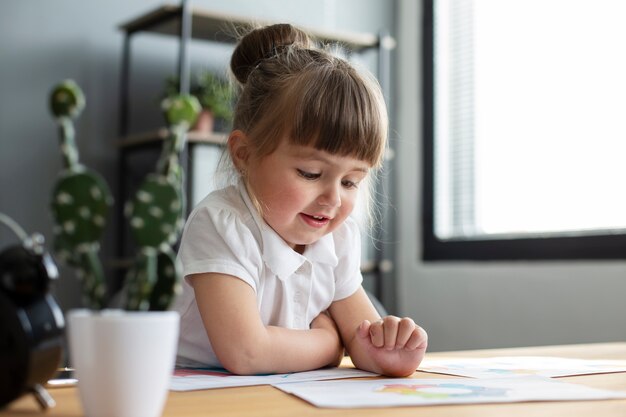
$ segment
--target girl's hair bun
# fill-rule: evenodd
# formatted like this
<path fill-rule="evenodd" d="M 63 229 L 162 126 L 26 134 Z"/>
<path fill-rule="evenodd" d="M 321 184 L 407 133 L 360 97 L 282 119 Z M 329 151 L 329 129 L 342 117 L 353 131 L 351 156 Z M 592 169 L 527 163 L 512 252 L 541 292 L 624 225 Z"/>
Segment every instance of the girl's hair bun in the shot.
<path fill-rule="evenodd" d="M 301 30 L 289 24 L 275 24 L 252 30 L 242 38 L 233 53 L 230 64 L 231 70 L 235 77 L 240 83 L 245 84 L 251 71 L 263 60 L 271 57 L 283 48 L 291 45 L 303 48 L 312 48 L 314 44 L 307 34 Z"/>

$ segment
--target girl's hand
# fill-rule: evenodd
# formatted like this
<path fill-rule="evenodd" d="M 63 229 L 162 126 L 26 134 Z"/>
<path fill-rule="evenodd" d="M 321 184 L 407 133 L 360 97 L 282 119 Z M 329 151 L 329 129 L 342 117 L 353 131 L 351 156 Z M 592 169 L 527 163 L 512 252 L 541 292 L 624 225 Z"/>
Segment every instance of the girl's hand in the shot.
<path fill-rule="evenodd" d="M 333 367 L 339 366 L 344 355 L 344 349 L 339 331 L 334 321 L 326 311 L 324 311 L 317 316 L 311 323 L 310 328 L 323 330 L 328 333 L 330 343 L 334 344 L 336 351 L 336 357 L 332 362 L 327 365 Z"/>
<path fill-rule="evenodd" d="M 364 320 L 359 326 L 356 333 L 356 341 L 368 355 L 380 373 L 385 375 L 399 377 L 408 376 L 414 373 L 423 359 L 427 346 L 427 334 L 422 328 L 416 325 L 411 318 L 400 318 L 393 316 L 387 316 L 382 319 L 372 323 L 368 320 Z"/>

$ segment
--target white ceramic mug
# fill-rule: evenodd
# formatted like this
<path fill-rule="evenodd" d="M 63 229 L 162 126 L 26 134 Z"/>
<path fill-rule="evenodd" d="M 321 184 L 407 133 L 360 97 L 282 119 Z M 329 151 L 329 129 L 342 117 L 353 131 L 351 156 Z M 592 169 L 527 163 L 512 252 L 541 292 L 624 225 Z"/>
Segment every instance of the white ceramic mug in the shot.
<path fill-rule="evenodd" d="M 130 312 L 119 310 L 90 311 L 86 310 L 73 310 L 68 313 L 68 327 L 71 364 L 75 369 L 81 401 L 87 417 L 157 417 L 161 415 L 166 400 L 175 360 L 179 327 L 179 316 L 177 312 Z"/>

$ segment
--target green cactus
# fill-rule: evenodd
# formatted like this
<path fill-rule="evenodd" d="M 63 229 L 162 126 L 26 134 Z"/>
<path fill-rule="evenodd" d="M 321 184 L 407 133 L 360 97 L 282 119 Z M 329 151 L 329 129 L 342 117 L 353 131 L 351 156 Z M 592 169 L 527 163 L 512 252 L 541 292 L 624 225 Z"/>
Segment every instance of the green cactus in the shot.
<path fill-rule="evenodd" d="M 79 86 L 72 80 L 65 80 L 55 86 L 50 96 L 50 108 L 53 114 L 56 118 L 67 117 L 72 119 L 78 117 L 84 108 L 85 106 L 85 98 L 83 93 Z"/>
<path fill-rule="evenodd" d="M 109 209 L 112 205 L 113 201 L 106 183 L 102 177 L 90 171 L 76 172 L 64 170 L 60 174 L 53 191 L 53 198 L 51 204 L 54 217 L 59 227 L 58 232 L 73 246 L 78 246 L 82 244 L 95 242 L 99 240 L 103 234 Z"/>
<path fill-rule="evenodd" d="M 162 108 L 167 122 L 169 126 L 178 128 L 187 131 L 193 124 L 196 120 L 201 110 L 201 105 L 196 97 L 189 95 L 179 95 L 175 96 L 169 97 L 162 101 Z"/>
<path fill-rule="evenodd" d="M 159 248 L 163 243 L 172 244 L 176 242 L 181 225 L 182 189 L 169 178 L 161 175 L 151 174 L 140 186 L 133 199 L 126 208 L 126 212 L 130 219 L 130 225 L 133 236 L 140 247 Z"/>
<path fill-rule="evenodd" d="M 159 254 L 158 258 L 157 271 L 159 278 L 154 285 L 150 298 L 150 310 L 165 310 L 173 301 L 175 296 L 181 292 L 182 288 L 181 282 L 182 272 L 182 266 L 176 258 L 176 255 L 172 249 L 167 249 Z"/>
<path fill-rule="evenodd" d="M 78 269 L 78 275 L 83 281 L 84 298 L 87 304 L 94 308 L 100 308 L 104 306 L 106 294 L 103 269 L 97 254 L 100 248 L 99 241 L 103 234 L 108 213 L 113 201 L 105 181 L 94 173 L 63 170 L 54 188 L 51 206 L 56 225 L 54 246 L 57 250 L 62 260 Z"/>
<path fill-rule="evenodd" d="M 180 264 L 177 260 L 175 254 L 171 248 L 164 248 L 163 250 L 143 252 L 137 257 L 136 264 L 128 272 L 126 277 L 127 285 L 127 310 L 164 310 L 171 304 L 176 294 L 180 292 L 181 285 L 180 280 L 182 273 Z"/>
<path fill-rule="evenodd" d="M 201 108 L 195 96 L 183 95 L 164 99 L 162 107 L 170 128 L 170 135 L 164 143 L 162 153 L 157 164 L 157 173 L 148 175 L 125 210 L 129 220 L 133 236 L 141 250 L 126 278 L 127 296 L 127 310 L 147 310 L 162 309 L 172 301 L 181 275 L 180 268 L 170 246 L 176 242 L 184 224 L 185 206 L 182 172 L 180 165 L 180 154 L 183 148 L 186 132 L 196 119 Z"/>
<path fill-rule="evenodd" d="M 126 207 L 132 234 L 140 249 L 133 266 L 128 271 L 125 284 L 126 308 L 130 310 L 166 310 L 180 288 L 181 268 L 171 247 L 177 240 L 184 223 L 185 205 L 182 170 L 180 163 L 180 154 L 184 146 L 186 132 L 196 119 L 201 107 L 196 98 L 188 95 L 172 97 L 164 100 L 162 108 L 169 125 L 170 135 L 165 142 L 155 173 L 148 175 Z M 93 308 L 105 307 L 107 293 L 102 266 L 98 256 L 100 240 L 106 225 L 106 218 L 113 201 L 107 185 L 103 178 L 80 164 L 78 152 L 74 142 L 74 128 L 72 119 L 78 117 L 85 105 L 84 95 L 77 84 L 70 80 L 61 83 L 54 88 L 50 96 L 50 108 L 60 128 L 61 149 L 64 167 L 53 190 L 51 207 L 55 222 L 55 249 L 62 260 L 77 269 L 77 274 L 83 281 L 83 293 L 87 304 Z"/>
<path fill-rule="evenodd" d="M 114 202 L 105 180 L 99 175 L 79 163 L 79 156 L 74 139 L 74 129 L 72 119 L 78 117 L 85 105 L 84 95 L 76 83 L 70 80 L 66 80 L 55 87 L 50 96 L 50 108 L 59 126 L 60 145 L 63 158 L 63 167 L 52 193 L 51 209 L 55 222 L 55 240 L 54 247 L 61 251 L 61 257 L 78 270 L 77 274 L 83 281 L 83 293 L 87 304 L 93 308 L 103 308 L 106 297 L 106 291 L 103 268 L 98 257 L 99 241 L 104 231 L 109 210 Z"/>

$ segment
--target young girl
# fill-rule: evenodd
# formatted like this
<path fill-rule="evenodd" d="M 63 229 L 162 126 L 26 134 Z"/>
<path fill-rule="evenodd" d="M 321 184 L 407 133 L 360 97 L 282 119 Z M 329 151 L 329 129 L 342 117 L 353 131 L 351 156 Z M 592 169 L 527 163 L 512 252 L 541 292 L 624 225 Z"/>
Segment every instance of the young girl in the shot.
<path fill-rule="evenodd" d="M 359 228 L 350 216 L 370 171 L 380 166 L 386 144 L 387 114 L 378 84 L 356 71 L 349 63 L 315 47 L 306 33 L 284 23 L 254 30 L 241 39 L 231 58 L 231 70 L 242 86 L 228 143 L 228 150 L 238 183 L 210 194 L 192 211 L 184 231 L 179 252 L 185 275 L 184 289 L 176 308 L 181 315 L 178 365 L 221 366 L 236 374 L 286 373 L 339 365 L 345 348 L 358 368 L 392 376 L 412 375 L 422 360 L 427 346 L 427 334 L 409 318 L 380 317 L 361 286 Z"/>

